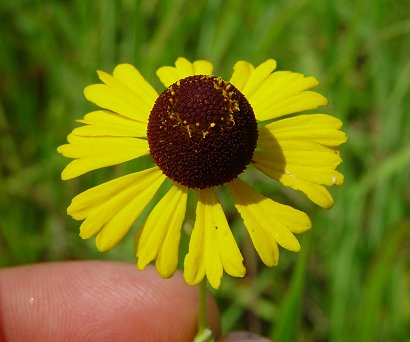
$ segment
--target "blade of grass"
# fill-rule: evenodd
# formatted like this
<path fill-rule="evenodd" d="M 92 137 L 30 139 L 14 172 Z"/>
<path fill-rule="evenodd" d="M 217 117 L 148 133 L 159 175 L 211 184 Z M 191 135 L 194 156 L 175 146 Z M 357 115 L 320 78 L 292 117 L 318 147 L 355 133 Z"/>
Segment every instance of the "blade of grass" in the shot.
<path fill-rule="evenodd" d="M 296 341 L 298 329 L 300 322 L 300 315 L 302 310 L 304 291 L 305 282 L 307 270 L 307 265 L 310 252 L 311 239 L 312 233 L 305 233 L 301 243 L 303 247 L 297 260 L 296 266 L 293 272 L 290 286 L 282 301 L 278 314 L 278 318 L 276 322 L 276 325 L 270 334 L 271 338 L 276 341 L 287 342 Z"/>

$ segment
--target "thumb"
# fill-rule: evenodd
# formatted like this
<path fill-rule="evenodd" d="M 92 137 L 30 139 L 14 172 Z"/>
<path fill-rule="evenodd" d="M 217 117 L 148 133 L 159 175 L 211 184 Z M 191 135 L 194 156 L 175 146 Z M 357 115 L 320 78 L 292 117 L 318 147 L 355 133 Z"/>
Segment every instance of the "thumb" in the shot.
<path fill-rule="evenodd" d="M 186 285 L 179 273 L 167 281 L 159 277 L 153 267 L 141 272 L 137 271 L 135 266 L 123 263 L 95 262 L 77 262 L 49 263 L 5 269 L 0 271 L 0 341 L 89 341 L 192 341 L 197 329 L 197 288 Z M 209 302 L 210 325 L 217 337 L 219 333 L 219 315 L 214 302 Z"/>

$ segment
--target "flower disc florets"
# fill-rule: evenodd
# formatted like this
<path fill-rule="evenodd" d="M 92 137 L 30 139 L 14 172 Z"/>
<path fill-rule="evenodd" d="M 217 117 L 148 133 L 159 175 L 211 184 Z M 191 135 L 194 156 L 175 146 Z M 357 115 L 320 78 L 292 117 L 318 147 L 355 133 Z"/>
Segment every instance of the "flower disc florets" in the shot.
<path fill-rule="evenodd" d="M 151 111 L 149 118 L 147 135 L 151 156 L 163 173 L 173 180 L 188 187 L 201 189 L 216 186 L 230 181 L 242 173 L 251 160 L 257 141 L 258 134 L 255 116 L 249 103 L 241 92 L 231 84 L 217 77 L 200 75 L 185 77 L 168 87 L 157 99 Z"/>

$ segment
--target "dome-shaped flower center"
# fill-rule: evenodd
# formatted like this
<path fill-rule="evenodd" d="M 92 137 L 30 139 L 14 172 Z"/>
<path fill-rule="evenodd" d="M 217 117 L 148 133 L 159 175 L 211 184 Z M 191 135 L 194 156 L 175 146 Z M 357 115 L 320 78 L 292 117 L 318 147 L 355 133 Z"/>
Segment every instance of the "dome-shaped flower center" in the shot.
<path fill-rule="evenodd" d="M 256 121 L 252 108 L 242 93 L 231 84 L 217 77 L 200 75 L 185 77 L 169 87 L 157 98 L 149 117 L 147 136 L 151 155 L 154 161 L 166 176 L 177 182 L 191 188 L 204 188 L 216 186 L 232 180 L 242 173 L 251 160 L 257 141 L 258 134 Z"/>

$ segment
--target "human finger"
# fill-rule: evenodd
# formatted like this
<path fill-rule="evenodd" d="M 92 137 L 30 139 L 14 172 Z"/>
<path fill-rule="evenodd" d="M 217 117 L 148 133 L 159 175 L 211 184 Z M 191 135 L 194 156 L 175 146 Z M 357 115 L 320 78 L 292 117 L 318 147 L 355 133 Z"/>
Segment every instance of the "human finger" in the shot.
<path fill-rule="evenodd" d="M 86 261 L 80 262 L 49 263 L 5 269 L 0 272 L 0 330 L 5 341 L 77 341 L 192 341 L 197 329 L 197 315 L 198 289 L 185 284 L 179 271 L 172 279 L 165 280 L 159 277 L 154 268 L 150 267 L 143 271 L 137 271 L 135 265 L 113 262 Z M 219 336 L 219 316 L 215 303 L 209 300 L 208 310 L 209 324 L 215 334 Z"/>

